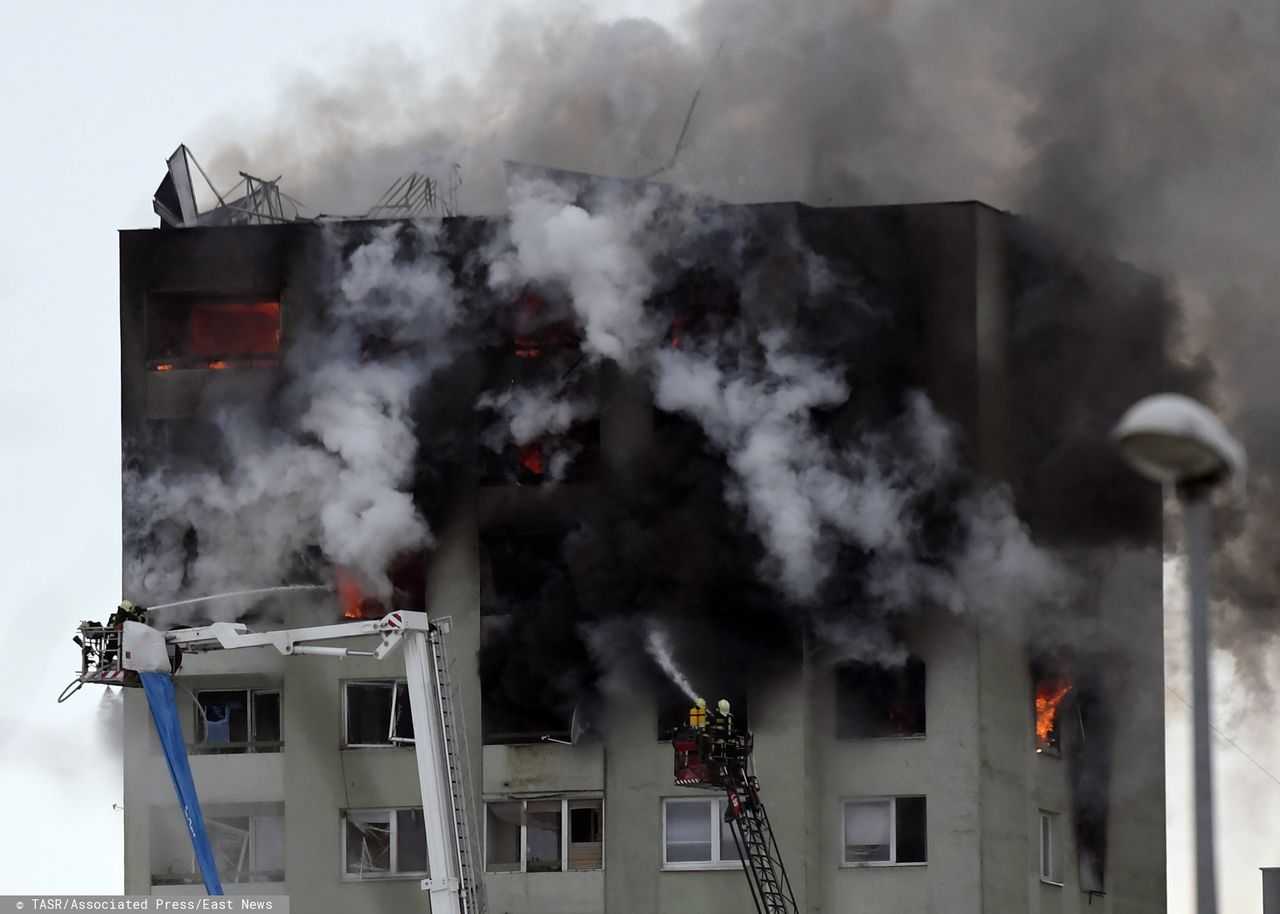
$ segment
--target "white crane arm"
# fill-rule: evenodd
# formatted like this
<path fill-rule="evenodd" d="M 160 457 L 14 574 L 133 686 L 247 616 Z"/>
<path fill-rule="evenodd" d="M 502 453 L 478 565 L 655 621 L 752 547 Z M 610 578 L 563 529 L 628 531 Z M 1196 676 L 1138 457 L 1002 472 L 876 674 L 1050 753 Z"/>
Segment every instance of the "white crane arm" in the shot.
<path fill-rule="evenodd" d="M 397 648 L 408 631 L 427 632 L 430 627 L 426 612 L 395 611 L 379 619 L 361 620 L 330 625 L 262 632 L 251 632 L 241 623 L 217 622 L 195 628 L 174 630 L 164 633 L 165 644 L 178 646 L 185 652 L 198 652 L 266 646 L 273 647 L 282 655 L 366 656 L 382 659 Z M 309 643 L 364 636 L 381 634 L 382 642 L 373 651 L 360 651 L 342 647 Z"/>

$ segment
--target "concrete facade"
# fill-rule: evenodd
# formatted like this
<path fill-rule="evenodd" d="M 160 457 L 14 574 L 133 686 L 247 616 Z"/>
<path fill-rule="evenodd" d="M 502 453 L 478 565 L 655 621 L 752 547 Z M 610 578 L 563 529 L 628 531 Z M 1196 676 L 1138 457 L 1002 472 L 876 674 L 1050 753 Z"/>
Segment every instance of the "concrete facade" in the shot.
<path fill-rule="evenodd" d="M 927 728 L 923 737 L 836 739 L 837 677 L 820 650 L 806 648 L 794 669 L 750 686 L 749 703 L 757 774 L 800 909 L 827 914 L 1030 912 L 1037 914 L 1122 914 L 1163 911 L 1165 903 L 1161 560 L 1157 549 L 1112 551 L 1100 562 L 1096 632 L 1110 660 L 1102 687 L 1114 712 L 1103 895 L 1086 893 L 1077 864 L 1071 761 L 1088 729 L 1061 726 L 1061 755 L 1036 752 L 1028 621 L 1020 607 L 990 605 L 971 615 L 923 614 L 906 627 L 903 640 L 926 667 Z M 449 647 L 469 744 L 474 808 L 509 800 L 603 798 L 603 867 L 584 871 L 488 874 L 484 880 L 491 913 L 566 914 L 740 914 L 752 908 L 746 880 L 738 867 L 685 869 L 663 866 L 663 799 L 709 795 L 673 785 L 671 744 L 655 739 L 659 700 L 641 690 L 609 697 L 602 743 L 483 745 L 478 656 L 481 643 L 482 533 L 517 523 L 527 528 L 572 515 L 577 500 L 593 497 L 593 482 L 563 485 L 553 491 L 482 485 L 473 480 L 457 488 L 426 563 L 426 611 L 452 619 Z M 175 680 L 181 689 L 280 689 L 282 746 L 278 751 L 193 756 L 192 767 L 207 816 L 284 816 L 284 880 L 227 885 L 228 892 L 288 893 L 296 912 L 330 914 L 426 910 L 417 877 L 356 879 L 343 875 L 342 811 L 421 806 L 413 752 L 403 747 L 347 748 L 343 746 L 343 682 L 403 676 L 403 661 L 277 656 L 265 648 L 192 656 Z M 939 407 L 970 433 L 978 466 L 997 479 L 1006 474 L 1008 281 L 1004 215 L 977 204 L 868 208 L 863 232 L 893 220 L 921 262 L 927 330 L 915 369 Z M 148 373 L 141 341 L 145 298 L 158 293 L 283 287 L 285 315 L 309 228 L 285 226 L 127 233 L 122 236 L 122 337 L 125 436 L 151 423 L 181 419 L 224 380 L 204 371 Z M 125 871 L 127 893 L 199 893 L 197 886 L 164 879 L 190 857 L 173 819 L 172 793 L 141 692 L 126 695 Z M 845 800 L 924 796 L 927 813 L 927 861 L 884 866 L 845 863 Z M 634 385 L 608 369 L 600 371 L 601 461 L 621 476 L 650 446 L 653 409 Z M 1041 878 L 1041 812 L 1053 814 L 1053 881 Z M 246 369 L 242 385 L 269 384 L 269 370 Z M 180 698 L 188 734 L 196 731 L 193 700 Z"/>

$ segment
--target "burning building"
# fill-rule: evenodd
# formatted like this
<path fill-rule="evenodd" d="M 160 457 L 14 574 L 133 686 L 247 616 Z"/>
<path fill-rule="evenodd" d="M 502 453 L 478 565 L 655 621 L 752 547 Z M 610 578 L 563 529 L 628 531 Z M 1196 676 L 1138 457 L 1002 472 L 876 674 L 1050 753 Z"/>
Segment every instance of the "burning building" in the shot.
<path fill-rule="evenodd" d="M 728 205 L 646 185 L 516 173 L 509 216 L 189 224 L 121 233 L 121 324 L 127 591 L 145 602 L 244 586 L 332 583 L 335 590 L 234 605 L 233 612 L 265 628 L 416 609 L 448 619 L 490 911 L 743 911 L 749 898 L 716 800 L 672 784 L 670 735 L 697 694 L 726 698 L 754 732 L 758 773 L 804 911 L 1154 911 L 1164 909 L 1163 667 L 1159 501 L 1108 454 L 1104 431 L 1134 395 L 1179 383 L 1152 328 L 1098 342 L 1092 332 L 1110 312 L 1160 316 L 1158 286 L 1130 269 L 1060 250 L 1028 224 L 976 202 L 824 209 L 795 204 Z M 225 882 L 242 890 L 287 892 L 304 911 L 400 910 L 421 904 L 422 816 L 403 690 L 393 666 L 360 658 L 197 655 L 183 665 L 193 766 Z M 129 699 L 126 771 L 126 891 L 192 893 L 196 881 L 141 702 Z"/>

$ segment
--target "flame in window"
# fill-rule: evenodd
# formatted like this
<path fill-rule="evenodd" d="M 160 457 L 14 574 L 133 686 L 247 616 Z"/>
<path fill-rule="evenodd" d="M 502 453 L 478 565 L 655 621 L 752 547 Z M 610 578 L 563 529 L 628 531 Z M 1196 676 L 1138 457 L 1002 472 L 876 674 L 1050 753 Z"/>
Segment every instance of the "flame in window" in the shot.
<path fill-rule="evenodd" d="M 355 575 L 345 566 L 339 565 L 334 567 L 334 582 L 343 610 L 344 617 L 351 619 L 365 619 L 364 610 L 365 600 Z"/>
<path fill-rule="evenodd" d="M 1066 680 L 1052 679 L 1037 682 L 1035 688 L 1035 703 L 1037 752 L 1042 752 L 1045 748 L 1054 746 L 1058 743 L 1055 730 L 1059 708 L 1073 688 L 1072 684 Z"/>
<path fill-rule="evenodd" d="M 160 372 L 188 369 L 219 370 L 234 367 L 270 367 L 276 365 L 281 343 L 281 305 L 277 300 L 222 301 L 160 300 L 150 306 L 147 318 L 149 369 Z"/>

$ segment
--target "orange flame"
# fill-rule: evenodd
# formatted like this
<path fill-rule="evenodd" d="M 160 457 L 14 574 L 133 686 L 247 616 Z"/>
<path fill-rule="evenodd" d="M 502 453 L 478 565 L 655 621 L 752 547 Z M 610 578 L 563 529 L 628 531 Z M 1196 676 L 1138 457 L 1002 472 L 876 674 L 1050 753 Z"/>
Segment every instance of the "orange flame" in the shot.
<path fill-rule="evenodd" d="M 522 467 L 530 473 L 537 477 L 541 477 L 544 473 L 544 464 L 542 446 L 537 442 L 530 442 L 522 447 L 519 460 Z"/>
<path fill-rule="evenodd" d="M 345 566 L 339 565 L 334 568 L 335 584 L 342 607 L 344 617 L 352 619 L 360 619 L 364 618 L 363 610 L 364 598 L 354 574 Z"/>
<path fill-rule="evenodd" d="M 149 370 L 155 372 L 169 372 L 177 370 L 222 370 L 230 368 L 271 368 L 276 367 L 278 363 L 275 358 L 238 358 L 234 359 L 216 359 L 208 361 L 185 359 L 181 365 L 171 362 L 160 362 L 149 365 Z"/>
<path fill-rule="evenodd" d="M 1042 751 L 1042 747 L 1050 744 L 1050 736 L 1054 728 L 1059 707 L 1074 686 L 1064 680 L 1045 680 L 1036 683 L 1035 690 L 1036 738 L 1041 745 L 1036 751 Z"/>

